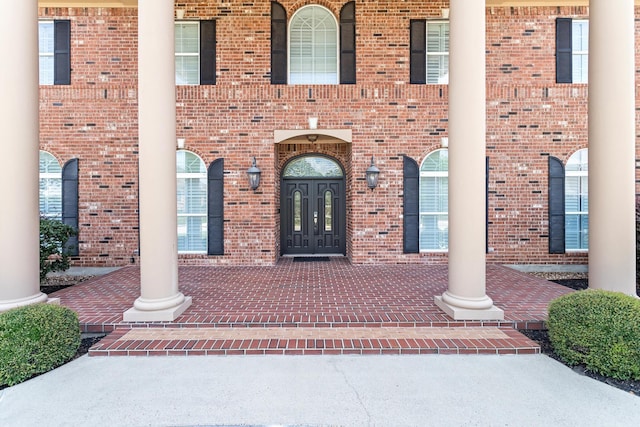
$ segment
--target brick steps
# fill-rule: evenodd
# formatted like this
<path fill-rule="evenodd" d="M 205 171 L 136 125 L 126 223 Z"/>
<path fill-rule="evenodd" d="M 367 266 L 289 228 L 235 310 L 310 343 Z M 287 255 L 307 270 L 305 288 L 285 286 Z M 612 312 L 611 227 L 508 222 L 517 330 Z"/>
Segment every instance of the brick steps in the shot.
<path fill-rule="evenodd" d="M 222 355 L 369 355 L 438 354 L 536 354 L 540 352 L 538 344 L 511 328 L 487 327 L 372 327 L 329 328 L 285 327 L 239 328 L 182 328 L 178 327 L 144 328 L 118 327 L 89 351 L 89 356 L 169 356 Z"/>

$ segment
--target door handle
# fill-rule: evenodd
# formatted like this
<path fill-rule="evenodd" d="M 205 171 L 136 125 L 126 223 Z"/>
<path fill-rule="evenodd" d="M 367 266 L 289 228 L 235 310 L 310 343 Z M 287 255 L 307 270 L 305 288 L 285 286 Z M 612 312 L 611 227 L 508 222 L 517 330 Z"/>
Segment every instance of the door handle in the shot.
<path fill-rule="evenodd" d="M 315 210 L 313 214 L 314 230 L 314 234 L 317 235 L 319 230 L 318 229 L 318 212 L 316 211 Z"/>

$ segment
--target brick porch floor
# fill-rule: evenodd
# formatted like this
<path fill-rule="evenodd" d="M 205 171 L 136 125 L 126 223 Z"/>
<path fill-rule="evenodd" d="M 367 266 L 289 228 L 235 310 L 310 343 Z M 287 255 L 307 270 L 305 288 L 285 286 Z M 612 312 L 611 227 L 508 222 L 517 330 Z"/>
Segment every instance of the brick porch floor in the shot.
<path fill-rule="evenodd" d="M 284 258 L 276 266 L 252 267 L 179 267 L 180 291 L 193 298 L 193 305 L 174 322 L 127 323 L 122 321 L 122 313 L 131 307 L 139 294 L 139 268 L 128 267 L 55 293 L 62 303 L 78 312 L 83 332 L 104 332 L 110 334 L 90 350 L 90 355 L 179 355 L 248 354 L 402 354 L 467 353 L 515 354 L 540 352 L 537 345 L 514 329 L 537 329 L 543 326 L 549 301 L 572 290 L 562 286 L 500 266 L 487 265 L 487 293 L 505 313 L 505 320 L 499 322 L 453 321 L 435 306 L 432 298 L 447 290 L 447 267 L 416 265 L 351 265 L 346 258 L 333 258 L 328 262 L 293 262 L 291 258 Z"/>

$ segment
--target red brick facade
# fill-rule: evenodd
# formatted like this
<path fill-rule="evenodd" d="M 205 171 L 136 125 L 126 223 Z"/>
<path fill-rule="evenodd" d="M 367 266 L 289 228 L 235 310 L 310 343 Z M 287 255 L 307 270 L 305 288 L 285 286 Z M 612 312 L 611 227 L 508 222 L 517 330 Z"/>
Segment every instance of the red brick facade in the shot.
<path fill-rule="evenodd" d="M 224 157 L 225 243 L 223 256 L 179 255 L 182 264 L 273 264 L 280 255 L 280 171 L 286 160 L 306 152 L 329 154 L 341 162 L 347 176 L 347 254 L 354 263 L 446 263 L 446 254 L 403 254 L 403 154 L 420 163 L 447 135 L 447 85 L 414 85 L 409 83 L 409 20 L 439 18 L 446 1 L 356 1 L 356 32 L 357 84 L 317 86 L 270 85 L 270 1 L 235 2 L 183 0 L 178 7 L 186 10 L 185 19 L 216 19 L 217 82 L 215 86 L 177 86 L 177 137 L 186 139 L 185 148 L 198 154 L 207 164 Z M 565 160 L 576 150 L 587 147 L 587 85 L 555 84 L 555 21 L 558 16 L 587 18 L 587 7 L 524 7 L 520 8 L 487 8 L 487 155 L 489 159 L 489 263 L 555 263 L 586 264 L 586 254 L 549 255 L 548 244 L 547 160 L 549 155 Z M 41 86 L 41 149 L 51 152 L 62 162 L 75 157 L 80 158 L 80 254 L 74 265 L 124 265 L 137 260 L 138 239 L 137 104 L 137 9 L 40 8 L 40 19 L 71 19 L 71 86 Z M 274 144 L 275 129 L 306 129 L 309 116 L 319 117 L 319 128 L 352 130 L 352 144 Z M 262 184 L 256 193 L 249 189 L 245 173 L 254 155 L 262 172 Z M 369 191 L 363 176 L 373 154 L 381 171 L 379 188 Z M 310 1 L 280 1 L 289 15 Z M 316 1 L 338 15 L 345 1 Z"/>

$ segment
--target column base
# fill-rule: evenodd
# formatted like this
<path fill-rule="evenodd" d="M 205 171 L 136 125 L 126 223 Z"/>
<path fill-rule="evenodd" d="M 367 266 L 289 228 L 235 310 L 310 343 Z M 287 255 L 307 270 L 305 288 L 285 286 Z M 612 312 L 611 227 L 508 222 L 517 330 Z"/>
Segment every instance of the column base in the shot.
<path fill-rule="evenodd" d="M 14 308 L 33 304 L 38 303 L 45 303 L 47 302 L 56 303 L 55 300 L 59 305 L 59 299 L 56 298 L 49 300 L 47 295 L 41 292 L 37 294 L 26 298 L 16 299 L 17 300 L 0 301 L 0 312 L 6 311 Z"/>
<path fill-rule="evenodd" d="M 435 296 L 434 301 L 438 307 L 455 320 L 504 320 L 504 311 L 493 305 L 487 308 L 478 309 L 464 308 L 455 306 L 445 302 L 442 296 Z"/>
<path fill-rule="evenodd" d="M 185 297 L 183 302 L 173 307 L 157 310 L 146 311 L 138 309 L 134 307 L 123 313 L 123 321 L 127 322 L 162 321 L 173 321 L 182 314 L 183 314 L 185 310 L 191 306 L 192 302 L 192 297 L 189 296 Z"/>

